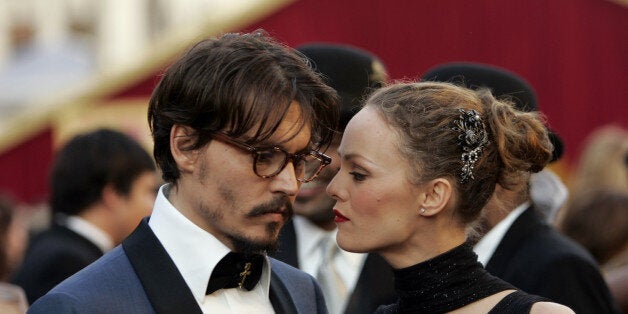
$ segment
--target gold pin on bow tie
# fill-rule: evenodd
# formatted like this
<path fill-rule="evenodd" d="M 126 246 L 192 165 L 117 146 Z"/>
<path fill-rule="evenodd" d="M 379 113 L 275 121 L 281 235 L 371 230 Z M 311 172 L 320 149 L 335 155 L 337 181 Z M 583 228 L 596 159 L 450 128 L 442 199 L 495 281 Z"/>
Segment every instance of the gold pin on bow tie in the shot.
<path fill-rule="evenodd" d="M 238 286 L 242 289 L 245 281 L 246 281 L 247 276 L 251 274 L 250 267 L 251 269 L 252 263 L 250 262 L 246 262 L 245 265 L 244 270 L 239 274 L 241 278 L 241 279 Z"/>

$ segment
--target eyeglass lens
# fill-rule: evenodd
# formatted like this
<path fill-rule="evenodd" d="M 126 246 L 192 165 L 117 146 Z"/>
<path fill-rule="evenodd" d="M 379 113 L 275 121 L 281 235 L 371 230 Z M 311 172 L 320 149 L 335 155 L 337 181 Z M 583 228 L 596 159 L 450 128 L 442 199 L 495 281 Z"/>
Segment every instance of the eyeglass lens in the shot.
<path fill-rule="evenodd" d="M 275 148 L 275 149 L 262 150 L 256 152 L 255 165 L 255 170 L 258 175 L 266 177 L 274 176 L 283 170 L 283 168 L 287 165 L 289 157 L 286 153 L 279 149 Z M 302 156 L 296 156 L 292 161 L 296 178 L 302 181 L 309 181 L 318 173 L 324 162 L 312 154 L 306 154 Z"/>

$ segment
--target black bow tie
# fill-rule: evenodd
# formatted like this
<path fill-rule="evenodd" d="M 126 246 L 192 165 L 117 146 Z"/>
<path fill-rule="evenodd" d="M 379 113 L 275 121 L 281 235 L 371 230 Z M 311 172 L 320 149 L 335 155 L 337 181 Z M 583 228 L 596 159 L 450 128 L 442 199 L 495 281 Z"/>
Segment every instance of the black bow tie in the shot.
<path fill-rule="evenodd" d="M 261 276 L 264 259 L 262 255 L 256 254 L 248 255 L 240 253 L 231 252 L 218 262 L 211 275 L 206 292 L 207 295 L 223 288 L 237 288 L 252 290 L 258 282 Z"/>

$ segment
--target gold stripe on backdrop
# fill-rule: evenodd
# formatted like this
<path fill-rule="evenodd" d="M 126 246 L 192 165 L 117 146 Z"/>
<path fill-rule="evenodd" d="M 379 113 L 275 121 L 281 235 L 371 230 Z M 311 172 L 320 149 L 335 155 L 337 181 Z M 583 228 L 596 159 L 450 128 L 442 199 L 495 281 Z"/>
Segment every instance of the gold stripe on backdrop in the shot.
<path fill-rule="evenodd" d="M 0 118 L 0 154 L 5 152 L 47 129 L 53 126 L 53 119 L 65 119 L 58 117 L 69 116 L 79 111 L 77 107 L 85 106 L 92 110 L 96 110 L 96 106 L 103 104 L 102 98 L 114 94 L 159 72 L 188 47 L 201 39 L 227 32 L 242 29 L 296 1 L 297 0 L 261 0 L 231 1 L 216 1 L 220 4 L 219 10 L 214 10 L 194 27 L 187 26 L 162 37 L 144 50 L 144 57 L 140 60 L 147 60 L 131 68 L 126 68 L 114 73 L 96 75 L 73 87 L 58 94 L 46 98 L 31 101 L 25 105 L 25 109 L 14 116 Z M 112 105 L 112 109 L 101 109 L 107 111 L 123 110 L 121 106 Z M 55 136 L 55 142 L 61 140 L 63 136 Z M 57 124 L 54 131 L 61 130 Z M 68 130 L 62 129 L 62 133 Z"/>

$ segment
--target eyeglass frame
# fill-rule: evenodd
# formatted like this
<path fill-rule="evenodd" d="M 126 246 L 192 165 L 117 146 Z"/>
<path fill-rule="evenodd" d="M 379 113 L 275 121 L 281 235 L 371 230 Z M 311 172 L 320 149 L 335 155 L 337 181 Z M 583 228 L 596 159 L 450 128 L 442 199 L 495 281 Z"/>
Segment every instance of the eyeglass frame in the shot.
<path fill-rule="evenodd" d="M 225 143 L 230 144 L 240 149 L 251 153 L 253 158 L 253 172 L 259 177 L 266 179 L 274 177 L 283 171 L 289 162 L 292 162 L 294 166 L 296 161 L 298 160 L 303 156 L 309 155 L 319 160 L 321 163 L 316 172 L 308 179 L 303 178 L 303 179 L 296 178 L 298 182 L 305 183 L 310 182 L 316 178 L 325 167 L 331 163 L 332 158 L 318 151 L 314 150 L 304 153 L 291 153 L 282 148 L 277 146 L 255 147 L 245 143 L 232 137 L 225 132 L 220 131 L 218 132 L 213 132 L 212 138 Z M 276 171 L 269 175 L 262 175 L 258 174 L 257 167 L 258 151 L 268 150 L 281 151 L 286 157 L 282 165 Z"/>

